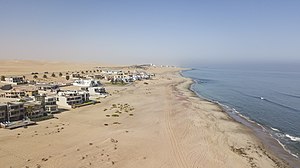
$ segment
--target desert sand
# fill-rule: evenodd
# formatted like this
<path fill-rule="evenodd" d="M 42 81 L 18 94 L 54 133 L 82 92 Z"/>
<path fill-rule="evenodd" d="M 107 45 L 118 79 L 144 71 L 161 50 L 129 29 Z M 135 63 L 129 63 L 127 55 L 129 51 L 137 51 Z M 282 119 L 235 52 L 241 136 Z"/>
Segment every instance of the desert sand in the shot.
<path fill-rule="evenodd" d="M 196 96 L 188 89 L 192 81 L 179 75 L 179 68 L 152 68 L 147 71 L 156 73 L 155 79 L 149 80 L 136 82 L 130 85 L 124 86 L 107 87 L 107 91 L 111 93 L 109 97 L 100 100 L 99 104 L 74 109 L 55 115 L 55 119 L 43 121 L 34 126 L 12 130 L 0 129 L 0 159 L 1 167 L 47 167 L 51 168 L 64 167 L 93 167 L 148 168 L 198 168 L 202 167 L 217 168 L 249 168 L 260 167 L 264 168 L 283 167 L 288 167 L 288 165 L 268 151 L 253 134 L 251 130 L 230 118 L 220 107 Z"/>

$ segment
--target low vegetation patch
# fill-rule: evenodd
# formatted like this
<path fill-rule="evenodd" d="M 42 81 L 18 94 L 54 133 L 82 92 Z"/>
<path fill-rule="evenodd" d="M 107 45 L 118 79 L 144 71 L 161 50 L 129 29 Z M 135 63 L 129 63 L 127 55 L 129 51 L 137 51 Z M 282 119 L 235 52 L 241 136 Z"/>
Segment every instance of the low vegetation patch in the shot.
<path fill-rule="evenodd" d="M 119 115 L 117 114 L 112 114 L 112 117 L 119 117 Z"/>

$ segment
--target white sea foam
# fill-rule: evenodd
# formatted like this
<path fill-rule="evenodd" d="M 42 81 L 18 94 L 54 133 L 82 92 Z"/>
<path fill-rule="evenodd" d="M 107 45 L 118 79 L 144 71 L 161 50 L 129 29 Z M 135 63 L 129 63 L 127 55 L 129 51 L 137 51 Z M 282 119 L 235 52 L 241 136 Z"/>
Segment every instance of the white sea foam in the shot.
<path fill-rule="evenodd" d="M 271 128 L 273 131 L 280 132 L 278 129 L 271 127 Z"/>
<path fill-rule="evenodd" d="M 284 135 L 290 139 L 290 140 L 300 142 L 300 137 L 295 137 L 288 134 L 286 134 Z"/>
<path fill-rule="evenodd" d="M 248 121 L 249 122 L 258 124 L 256 122 L 250 119 L 250 118 L 243 115 L 239 113 L 238 114 L 238 115 Z"/>
<path fill-rule="evenodd" d="M 295 154 L 293 153 L 285 147 L 286 146 L 282 144 L 279 140 L 275 138 L 275 139 L 283 148 L 283 149 L 291 155 L 297 158 L 300 158 Z"/>

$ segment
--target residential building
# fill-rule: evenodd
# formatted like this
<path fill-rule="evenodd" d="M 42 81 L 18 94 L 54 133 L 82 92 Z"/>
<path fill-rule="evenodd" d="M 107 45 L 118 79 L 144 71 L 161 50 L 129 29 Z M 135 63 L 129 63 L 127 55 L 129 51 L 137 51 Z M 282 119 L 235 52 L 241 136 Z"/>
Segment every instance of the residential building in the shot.
<path fill-rule="evenodd" d="M 74 86 L 87 87 L 94 87 L 101 86 L 101 85 L 100 81 L 92 79 L 77 79 L 79 80 L 75 80 L 73 83 Z"/>
<path fill-rule="evenodd" d="M 82 87 L 81 90 L 88 92 L 91 97 L 96 97 L 94 98 L 102 97 L 106 97 L 107 95 L 107 93 L 104 87 Z"/>
<path fill-rule="evenodd" d="M 36 89 L 24 89 L 25 95 L 26 96 L 34 96 L 38 95 L 38 90 Z"/>
<path fill-rule="evenodd" d="M 14 89 L 6 91 L 0 95 L 1 97 L 8 98 L 21 98 L 25 96 L 26 95 L 25 91 L 17 90 Z"/>
<path fill-rule="evenodd" d="M 15 121 L 24 119 L 25 115 L 24 103 L 22 102 L 8 102 L 7 105 L 7 121 Z"/>
<path fill-rule="evenodd" d="M 38 89 L 38 90 L 47 91 L 55 91 L 59 89 L 59 86 L 55 84 L 38 84 L 36 85 Z"/>
<path fill-rule="evenodd" d="M 56 102 L 56 97 L 46 96 L 45 99 L 44 103 L 45 109 L 46 112 L 51 114 L 52 113 L 58 112 L 58 106 Z"/>
<path fill-rule="evenodd" d="M 25 112 L 25 116 L 31 119 L 40 117 L 44 115 L 44 111 L 43 106 L 41 102 L 25 102 L 24 105 Z"/>
<path fill-rule="evenodd" d="M 5 83 L 17 85 L 21 84 L 25 84 L 26 82 L 23 76 L 14 76 L 10 77 L 5 77 L 5 81 L 2 81 Z"/>
<path fill-rule="evenodd" d="M 46 96 L 46 94 L 40 94 L 42 95 L 38 95 L 34 97 L 35 99 L 35 101 L 40 101 L 42 103 L 44 111 L 51 114 L 54 113 L 58 112 L 59 110 L 58 111 L 58 106 L 56 102 L 56 97 L 54 96 Z"/>
<path fill-rule="evenodd" d="M 95 79 L 103 79 L 104 77 L 104 75 L 100 74 L 95 74 L 91 76 Z"/>
<path fill-rule="evenodd" d="M 4 122 L 7 121 L 7 104 L 1 103 L 0 104 L 0 122 Z"/>
<path fill-rule="evenodd" d="M 33 88 L 28 88 L 28 87 L 26 88 L 15 88 L 11 90 L 3 91 L 5 92 L 1 94 L 0 97 L 9 98 L 21 98 L 26 96 L 28 97 L 30 96 L 34 96 L 38 95 L 38 90 Z"/>
<path fill-rule="evenodd" d="M 57 94 L 57 104 L 60 106 L 68 108 L 71 108 L 75 106 L 83 103 L 87 101 L 89 101 L 89 93 L 85 91 L 62 91 Z"/>

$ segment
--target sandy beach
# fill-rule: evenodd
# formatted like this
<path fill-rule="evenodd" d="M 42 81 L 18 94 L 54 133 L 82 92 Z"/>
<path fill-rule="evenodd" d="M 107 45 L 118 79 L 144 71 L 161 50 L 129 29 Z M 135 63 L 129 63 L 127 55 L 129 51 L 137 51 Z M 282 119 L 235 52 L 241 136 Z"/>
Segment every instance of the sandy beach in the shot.
<path fill-rule="evenodd" d="M 289 167 L 287 163 L 279 159 L 268 150 L 264 146 L 253 134 L 250 129 L 233 120 L 216 105 L 200 98 L 189 90 L 192 80 L 181 76 L 178 68 L 167 68 L 151 68 L 147 71 L 157 74 L 152 80 L 140 81 L 124 86 L 107 86 L 107 91 L 112 95 L 104 99 L 100 99 L 101 103 L 74 109 L 55 115 L 56 118 L 40 122 L 34 126 L 12 130 L 0 129 L 0 157 L 1 167 L 46 167 L 50 168 L 65 167 L 76 167 L 81 168 L 86 167 L 159 168 L 198 168 L 202 167 L 217 168 L 258 168 Z M 8 72 L 12 73 L 7 66 L 1 73 Z M 52 68 L 57 71 L 60 66 L 56 67 L 53 64 Z M 31 72 L 32 68 L 25 71 Z M 14 73 L 19 74 L 20 70 Z M 45 70 L 40 67 L 40 71 Z"/>

